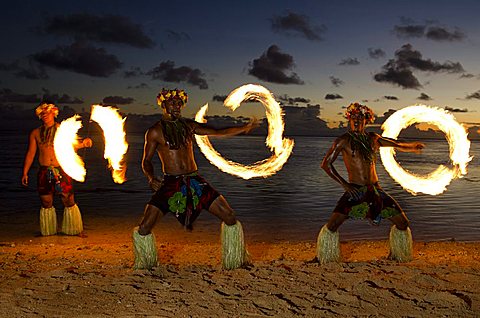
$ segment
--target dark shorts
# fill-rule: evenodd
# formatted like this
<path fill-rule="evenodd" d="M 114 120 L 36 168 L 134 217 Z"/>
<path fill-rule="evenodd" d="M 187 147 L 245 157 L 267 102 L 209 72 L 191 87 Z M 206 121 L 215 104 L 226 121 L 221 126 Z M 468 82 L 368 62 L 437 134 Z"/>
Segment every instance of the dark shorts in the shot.
<path fill-rule="evenodd" d="M 361 197 L 357 200 L 352 198 L 349 193 L 345 192 L 338 202 L 334 210 L 334 212 L 343 214 L 351 218 L 362 219 L 366 218 L 371 220 L 375 224 L 379 224 L 381 220 L 395 216 L 404 213 L 398 203 L 377 184 L 364 186 L 354 185 L 361 193 Z"/>
<path fill-rule="evenodd" d="M 154 194 L 148 204 L 152 205 L 158 208 L 165 214 L 169 212 L 173 213 L 181 224 L 189 228 L 199 215 L 202 209 L 208 210 L 213 201 L 220 195 L 214 188 L 209 185 L 207 181 L 196 173 L 191 173 L 193 174 L 176 176 L 165 175 L 163 181 L 161 188 Z"/>
<path fill-rule="evenodd" d="M 41 166 L 39 169 L 37 176 L 37 187 L 39 195 L 46 195 L 58 193 L 59 194 L 69 194 L 73 193 L 73 188 L 72 181 L 71 177 L 66 174 L 61 167 Z"/>

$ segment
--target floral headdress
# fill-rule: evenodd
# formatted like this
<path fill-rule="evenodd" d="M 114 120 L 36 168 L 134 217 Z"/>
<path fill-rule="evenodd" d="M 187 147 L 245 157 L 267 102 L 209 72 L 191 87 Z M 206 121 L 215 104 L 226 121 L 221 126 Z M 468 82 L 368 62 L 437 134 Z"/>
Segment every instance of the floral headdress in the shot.
<path fill-rule="evenodd" d="M 46 103 L 42 103 L 35 109 L 35 113 L 40 119 L 43 112 L 53 112 L 56 118 L 58 115 L 59 111 L 57 107 L 53 104 Z"/>
<path fill-rule="evenodd" d="M 157 102 L 160 107 L 165 100 L 174 99 L 176 98 L 182 100 L 183 103 L 186 104 L 188 99 L 188 95 L 186 94 L 184 90 L 175 89 L 171 90 L 166 89 L 162 89 L 162 90 L 157 96 Z"/>
<path fill-rule="evenodd" d="M 374 115 L 373 110 L 366 106 L 358 103 L 353 103 L 348 106 L 346 112 L 345 111 L 345 116 L 348 120 L 354 114 L 360 114 L 364 116 L 366 120 L 366 122 L 370 124 L 374 122 L 375 118 Z"/>

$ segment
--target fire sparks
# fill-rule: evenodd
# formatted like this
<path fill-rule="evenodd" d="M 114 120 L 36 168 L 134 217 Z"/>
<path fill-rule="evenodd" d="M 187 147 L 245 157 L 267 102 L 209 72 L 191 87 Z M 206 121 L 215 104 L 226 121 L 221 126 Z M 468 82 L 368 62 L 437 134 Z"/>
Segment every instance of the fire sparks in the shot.
<path fill-rule="evenodd" d="M 83 160 L 77 155 L 76 150 L 79 144 L 77 132 L 82 126 L 79 115 L 75 115 L 61 122 L 61 123 L 57 129 L 54 140 L 54 148 L 56 157 L 63 170 L 71 177 L 75 180 L 80 182 L 84 182 L 86 173 Z"/>
<path fill-rule="evenodd" d="M 126 181 L 125 175 L 126 173 L 126 165 L 124 161 L 124 156 L 128 149 L 128 145 L 126 141 L 124 127 L 124 120 L 115 107 L 96 105 L 92 105 L 91 119 L 99 124 L 103 131 L 105 142 L 104 158 L 108 160 L 114 182 L 121 184 Z"/>
<path fill-rule="evenodd" d="M 281 169 L 288 159 L 294 146 L 294 140 L 283 138 L 284 123 L 282 111 L 278 103 L 267 89 L 259 85 L 248 84 L 240 87 L 231 92 L 224 102 L 224 105 L 233 111 L 240 106 L 241 102 L 247 100 L 255 100 L 261 102 L 264 106 L 266 110 L 266 116 L 268 124 L 268 135 L 266 139 L 266 144 L 273 153 L 271 157 L 254 163 L 250 165 L 244 165 L 225 159 L 214 149 L 207 136 L 194 135 L 200 149 L 207 159 L 221 170 L 230 174 L 246 179 L 257 177 L 267 177 L 272 175 Z M 205 104 L 196 114 L 195 120 L 199 122 L 207 122 L 204 118 L 208 108 L 208 104 Z"/>
<path fill-rule="evenodd" d="M 470 142 L 467 137 L 467 133 L 464 127 L 455 120 L 454 116 L 442 109 L 421 105 L 416 105 L 401 109 L 389 117 L 382 126 L 383 132 L 382 136 L 395 139 L 399 134 L 401 130 L 413 124 L 422 122 L 435 125 L 444 133 L 449 144 L 450 153 L 450 157 L 453 167 L 451 168 L 441 165 L 433 172 L 425 176 L 421 176 L 410 173 L 403 169 L 396 161 L 394 157 L 395 152 L 394 148 L 388 147 L 382 147 L 380 151 L 382 162 L 389 174 L 404 188 L 412 194 L 423 193 L 434 195 L 444 192 L 452 179 L 461 177 L 467 173 L 467 164 L 472 159 L 469 155 Z"/>

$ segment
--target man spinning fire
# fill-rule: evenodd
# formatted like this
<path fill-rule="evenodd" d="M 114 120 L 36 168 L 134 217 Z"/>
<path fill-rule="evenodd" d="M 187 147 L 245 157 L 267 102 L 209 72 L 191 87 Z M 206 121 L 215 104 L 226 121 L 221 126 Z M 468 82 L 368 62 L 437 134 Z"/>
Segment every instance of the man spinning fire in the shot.
<path fill-rule="evenodd" d="M 192 224 L 204 208 L 222 220 L 222 266 L 226 269 L 234 269 L 240 267 L 248 261 L 243 239 L 243 231 L 240 223 L 236 218 L 232 209 L 224 197 L 220 194 L 199 175 L 197 165 L 194 158 L 193 145 L 194 134 L 205 135 L 234 135 L 242 133 L 247 133 L 258 126 L 258 122 L 253 120 L 243 126 L 218 129 L 204 123 L 199 123 L 181 116 L 181 110 L 187 104 L 188 96 L 184 91 L 176 89 L 172 90 L 163 89 L 157 97 L 157 102 L 163 111 L 162 119 L 148 130 L 145 135 L 144 152 L 142 162 L 142 169 L 148 180 L 150 186 L 155 193 L 145 207 L 144 214 L 139 226 L 135 228 L 133 234 L 135 260 L 134 269 L 149 269 L 157 265 L 157 254 L 154 235 L 151 231 L 159 217 L 169 212 L 174 214 L 179 222 L 188 230 L 192 230 Z M 156 151 L 162 164 L 163 178 L 156 178 L 152 161 Z"/>
<path fill-rule="evenodd" d="M 373 225 L 378 225 L 382 219 L 389 219 L 393 224 L 391 228 L 389 241 L 390 245 L 390 254 L 388 258 L 402 262 L 409 262 L 412 258 L 413 250 L 413 243 L 408 219 L 398 203 L 381 188 L 379 184 L 375 166 L 376 162 L 376 154 L 380 147 L 394 147 L 401 151 L 418 153 L 424 148 L 424 144 L 417 142 L 399 142 L 395 140 L 383 137 L 375 133 L 365 131 L 365 125 L 374 122 L 374 112 L 368 107 L 355 102 L 347 107 L 345 115 L 349 122 L 348 132 L 337 138 L 323 160 L 322 167 L 331 178 L 336 181 L 344 188 L 345 192 L 338 202 L 327 224 L 322 227 L 317 240 L 317 259 L 321 264 L 340 261 L 339 235 L 337 230 L 344 221 L 349 218 L 367 218 Z M 341 154 L 348 173 L 348 182 L 339 174 L 333 165 L 339 154 Z"/>
<path fill-rule="evenodd" d="M 55 155 L 54 142 L 55 134 L 59 125 L 55 120 L 59 112 L 57 107 L 53 104 L 46 103 L 42 103 L 35 109 L 35 113 L 43 123 L 41 126 L 32 130 L 29 136 L 29 143 L 23 166 L 22 185 L 27 187 L 29 182 L 28 173 L 33 162 L 38 148 L 38 160 L 40 165 L 37 177 L 37 186 L 41 202 L 40 217 L 40 226 L 41 234 L 45 236 L 57 234 L 57 220 L 55 208 L 53 205 L 54 194 L 60 194 L 64 205 L 64 211 L 61 231 L 65 234 L 70 235 L 79 235 L 83 230 L 83 225 L 80 211 L 74 199 L 72 180 L 62 169 L 59 164 Z M 85 147 L 92 147 L 92 140 L 89 138 L 84 138 L 76 147 L 77 150 Z"/>

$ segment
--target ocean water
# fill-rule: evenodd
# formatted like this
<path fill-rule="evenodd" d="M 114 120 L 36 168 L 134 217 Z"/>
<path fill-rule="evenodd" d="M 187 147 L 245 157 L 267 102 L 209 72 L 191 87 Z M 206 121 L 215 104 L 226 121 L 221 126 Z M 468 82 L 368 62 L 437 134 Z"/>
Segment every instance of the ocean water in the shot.
<path fill-rule="evenodd" d="M 337 201 L 343 193 L 342 188 L 327 176 L 319 165 L 334 139 L 329 137 L 292 137 L 295 141 L 295 147 L 289 160 L 277 174 L 268 178 L 245 180 L 225 173 L 209 163 L 196 147 L 195 153 L 200 172 L 227 200 L 244 226 L 247 239 L 257 241 L 315 241 L 318 231 L 328 219 Z M 472 142 L 470 153 L 473 157 L 466 177 L 454 180 L 443 194 L 435 196 L 420 194 L 415 196 L 402 189 L 385 171 L 379 158 L 377 166 L 381 186 L 400 203 L 410 220 L 414 239 L 418 241 L 436 241 L 443 240 L 480 241 L 480 175 L 479 164 L 480 152 L 478 143 Z M 143 148 L 143 135 L 128 134 L 129 149 L 127 157 L 127 182 L 121 185 L 113 183 L 103 157 L 103 140 L 101 136 L 91 133 L 95 146 L 90 149 L 83 149 L 78 152 L 84 159 L 87 170 L 87 177 L 85 183 L 75 183 L 76 200 L 81 208 L 85 223 L 93 230 L 99 231 L 120 221 L 133 227 L 140 220 L 145 204 L 152 194 L 142 173 L 140 164 Z M 38 228 L 38 215 L 39 203 L 36 191 L 36 162 L 29 173 L 31 184 L 27 189 L 20 185 L 23 161 L 28 139 L 26 135 L 2 135 L 0 153 L 0 234 L 14 226 L 18 236 L 30 236 L 32 228 Z M 263 137 L 251 136 L 236 136 L 211 139 L 216 149 L 226 158 L 246 164 L 261 160 L 270 156 Z M 398 153 L 397 159 L 405 169 L 418 173 L 433 171 L 438 164 L 448 164 L 448 143 L 444 140 L 427 140 L 423 154 Z M 366 220 L 347 220 L 340 228 L 341 240 L 386 240 L 391 223 L 386 219 L 378 226 L 371 226 Z M 218 232 L 219 221 L 205 210 L 194 225 L 195 230 L 203 233 Z M 345 170 L 340 156 L 334 166 L 345 176 Z M 172 215 L 167 215 L 159 223 L 177 224 Z M 160 162 L 156 157 L 154 166 L 160 175 Z M 63 208 L 58 198 L 55 204 L 57 211 Z"/>

